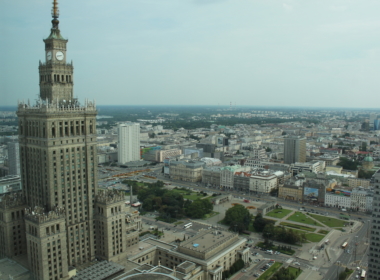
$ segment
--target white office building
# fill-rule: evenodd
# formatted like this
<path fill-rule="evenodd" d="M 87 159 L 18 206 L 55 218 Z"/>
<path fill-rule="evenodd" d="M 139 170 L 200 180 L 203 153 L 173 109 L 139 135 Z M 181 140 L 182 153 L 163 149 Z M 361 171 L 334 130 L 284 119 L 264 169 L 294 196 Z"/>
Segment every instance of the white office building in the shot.
<path fill-rule="evenodd" d="M 128 162 L 140 160 L 140 123 L 133 123 L 129 122 L 127 123 L 123 123 L 118 125 L 118 161 L 120 164 L 124 164 Z"/>

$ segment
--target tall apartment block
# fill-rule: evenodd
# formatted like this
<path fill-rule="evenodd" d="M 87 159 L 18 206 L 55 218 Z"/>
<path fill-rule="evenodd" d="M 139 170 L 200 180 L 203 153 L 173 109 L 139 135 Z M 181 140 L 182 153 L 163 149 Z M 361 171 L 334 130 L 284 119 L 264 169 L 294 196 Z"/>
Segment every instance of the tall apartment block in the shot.
<path fill-rule="evenodd" d="M 8 161 L 9 171 L 9 175 L 20 175 L 20 162 L 19 147 L 19 143 L 17 142 L 10 142 L 6 145 L 8 145 Z"/>
<path fill-rule="evenodd" d="M 284 163 L 289 164 L 291 164 L 297 162 L 306 162 L 306 138 L 305 138 L 298 136 L 290 136 L 284 139 Z"/>
<path fill-rule="evenodd" d="M 23 189 L 19 192 L 3 195 L 0 200 L 0 257 L 14 258 L 24 254 L 34 279 L 43 280 L 69 279 L 72 269 L 87 264 L 96 258 L 110 260 L 124 254 L 127 243 L 124 198 L 121 194 L 113 191 L 97 192 L 96 116 L 97 112 L 95 102 L 86 100 L 82 106 L 73 96 L 73 64 L 66 61 L 68 40 L 60 34 L 58 15 L 58 2 L 54 0 L 52 12 L 52 26 L 50 34 L 45 40 L 45 61 L 39 63 L 39 72 L 40 98 L 34 105 L 29 102 L 19 102 L 17 114 L 19 118 L 19 145 L 21 178 Z"/>
<path fill-rule="evenodd" d="M 124 164 L 131 161 L 135 161 L 140 160 L 140 123 L 123 123 L 118 125 L 118 163 Z"/>
<path fill-rule="evenodd" d="M 380 169 L 374 175 L 374 181 L 373 185 L 374 189 L 373 200 L 373 205 L 372 220 L 370 226 L 372 225 L 371 230 L 370 244 L 369 249 L 368 275 L 368 279 L 372 279 L 376 280 L 380 279 Z"/>

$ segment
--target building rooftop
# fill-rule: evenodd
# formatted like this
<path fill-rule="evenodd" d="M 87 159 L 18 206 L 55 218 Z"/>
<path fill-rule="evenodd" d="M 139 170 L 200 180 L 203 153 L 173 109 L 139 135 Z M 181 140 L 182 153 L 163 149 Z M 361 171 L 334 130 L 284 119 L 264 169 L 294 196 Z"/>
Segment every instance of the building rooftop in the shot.
<path fill-rule="evenodd" d="M 110 276 L 118 274 L 124 271 L 125 270 L 124 266 L 118 264 L 113 262 L 103 261 L 88 267 L 77 273 L 77 275 L 70 279 L 77 280 L 98 280 L 109 279 Z"/>
<path fill-rule="evenodd" d="M 29 270 L 28 270 L 19 264 L 7 258 L 3 258 L 5 259 L 0 259 L 0 280 L 7 280 L 11 279 L 24 280 L 29 280 L 30 278 L 30 274 Z"/>
<path fill-rule="evenodd" d="M 200 252 L 204 252 L 208 250 L 214 246 L 215 244 L 231 238 L 235 236 L 237 234 L 225 231 L 221 232 L 213 230 L 211 231 L 206 231 L 197 235 L 196 236 L 181 243 L 179 247 L 185 248 L 196 251 Z"/>

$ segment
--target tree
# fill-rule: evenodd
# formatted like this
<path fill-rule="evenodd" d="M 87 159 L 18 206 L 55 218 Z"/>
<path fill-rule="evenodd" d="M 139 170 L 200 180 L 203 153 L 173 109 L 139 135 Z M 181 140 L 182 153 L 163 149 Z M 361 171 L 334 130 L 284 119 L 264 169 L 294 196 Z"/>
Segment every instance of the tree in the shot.
<path fill-rule="evenodd" d="M 273 223 L 273 222 L 263 218 L 261 213 L 258 213 L 255 218 L 253 222 L 253 227 L 254 227 L 256 231 L 260 232 L 264 232 L 263 231 L 265 227 L 268 223 Z"/>
<path fill-rule="evenodd" d="M 372 177 L 375 172 L 376 171 L 366 171 L 362 169 L 360 169 L 358 173 L 358 178 L 368 179 L 372 178 Z"/>
<path fill-rule="evenodd" d="M 235 226 L 236 226 L 236 230 L 240 230 L 238 231 L 240 232 L 247 229 L 249 225 L 251 218 L 251 216 L 248 210 L 242 205 L 236 205 L 233 207 L 228 209 L 226 212 L 224 220 L 225 223 L 230 226 L 230 229 L 235 230 Z"/>
<path fill-rule="evenodd" d="M 266 152 L 272 152 L 272 149 L 269 147 L 267 147 L 266 150 Z"/>
<path fill-rule="evenodd" d="M 213 204 L 207 199 L 198 199 L 192 202 L 189 200 L 185 201 L 186 215 L 191 218 L 201 218 L 205 216 L 207 214 L 211 213 L 213 209 Z"/>
<path fill-rule="evenodd" d="M 344 157 L 340 157 L 339 161 L 337 165 L 344 167 L 342 168 L 344 169 L 351 170 L 355 170 L 359 169 L 357 167 L 359 164 L 360 163 L 356 160 L 351 159 Z"/>

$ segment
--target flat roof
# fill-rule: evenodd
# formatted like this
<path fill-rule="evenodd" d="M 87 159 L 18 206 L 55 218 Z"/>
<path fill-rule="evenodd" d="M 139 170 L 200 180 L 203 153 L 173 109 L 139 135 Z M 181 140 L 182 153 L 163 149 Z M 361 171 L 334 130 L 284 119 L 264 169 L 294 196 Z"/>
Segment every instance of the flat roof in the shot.
<path fill-rule="evenodd" d="M 193 250 L 199 252 L 205 252 L 216 244 L 220 242 L 225 241 L 225 242 L 230 239 L 236 235 L 236 233 L 229 232 L 225 231 L 210 230 L 200 233 L 192 238 L 180 243 L 179 247 L 180 247 Z"/>
<path fill-rule="evenodd" d="M 11 276 L 15 279 L 20 280 L 25 280 L 29 279 L 30 275 L 30 273 L 27 269 L 16 262 L 11 260 L 7 258 L 2 258 L 4 259 L 0 259 L 0 280 L 6 280 L 10 279 L 9 276 Z"/>

